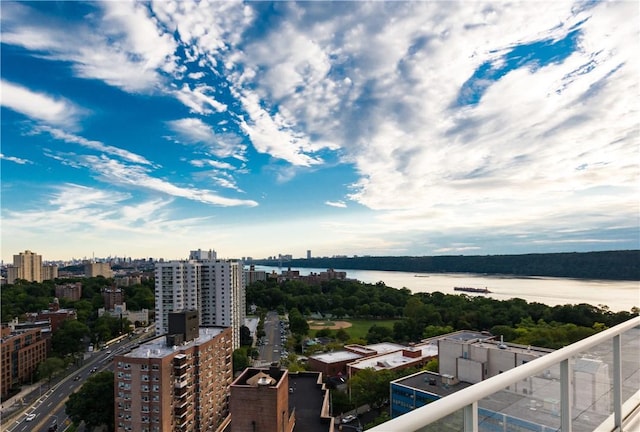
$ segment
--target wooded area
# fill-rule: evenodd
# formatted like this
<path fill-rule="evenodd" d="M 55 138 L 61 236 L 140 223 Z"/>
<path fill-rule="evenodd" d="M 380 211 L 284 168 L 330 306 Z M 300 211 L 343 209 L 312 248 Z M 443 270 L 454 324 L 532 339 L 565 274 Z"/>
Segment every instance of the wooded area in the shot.
<path fill-rule="evenodd" d="M 495 334 L 503 334 L 508 341 L 551 348 L 557 348 L 589 336 L 597 331 L 614 326 L 638 314 L 637 308 L 632 311 L 612 312 L 605 305 L 572 304 L 553 306 L 533 302 L 529 303 L 522 299 L 498 300 L 482 296 L 454 295 L 438 292 L 413 294 L 406 288 L 398 289 L 387 286 L 383 283 L 371 284 L 348 280 L 333 280 L 314 286 L 297 280 L 281 282 L 270 280 L 253 283 L 247 287 L 247 304 L 254 304 L 263 310 L 277 310 L 281 313 L 299 311 L 305 318 L 314 315 L 329 316 L 333 319 L 349 318 L 376 319 L 398 319 L 392 330 L 374 325 L 367 336 L 367 343 L 390 341 L 399 343 L 416 342 L 431 336 L 457 330 L 489 331 Z"/>
<path fill-rule="evenodd" d="M 282 265 L 296 267 L 396 271 L 435 273 L 465 273 L 498 274 L 521 276 L 537 276 L 613 280 L 640 280 L 640 250 L 620 250 L 599 252 L 507 255 L 465 256 L 375 256 L 295 259 L 287 261 Z M 254 260 L 250 264 L 263 265 L 278 265 L 280 260 Z"/>

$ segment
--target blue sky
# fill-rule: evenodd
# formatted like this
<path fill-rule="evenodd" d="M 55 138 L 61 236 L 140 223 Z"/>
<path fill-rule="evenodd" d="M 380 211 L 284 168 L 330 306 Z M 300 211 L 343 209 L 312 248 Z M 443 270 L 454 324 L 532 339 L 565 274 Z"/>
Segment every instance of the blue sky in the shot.
<path fill-rule="evenodd" d="M 351 255 L 464 255 L 638 249 L 639 241 L 639 9 L 636 1 L 588 2 L 423 1 L 419 2 L 88 2 L 1 2 L 1 99 L 2 260 L 10 263 L 12 255 L 29 248 L 49 259 L 117 256 L 183 258 L 193 249 L 216 249 L 220 257 L 264 257 L 281 253 L 301 257 L 309 248 L 314 256 Z"/>

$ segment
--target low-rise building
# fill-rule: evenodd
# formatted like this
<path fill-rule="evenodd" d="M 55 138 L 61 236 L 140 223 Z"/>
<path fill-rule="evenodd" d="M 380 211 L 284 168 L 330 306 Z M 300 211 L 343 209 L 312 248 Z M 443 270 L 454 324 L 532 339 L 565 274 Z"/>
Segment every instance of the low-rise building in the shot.
<path fill-rule="evenodd" d="M 149 310 L 144 308 L 139 311 L 131 311 L 127 309 L 125 302 L 121 304 L 116 304 L 114 309 L 109 310 L 105 308 L 98 308 L 98 316 L 108 315 L 117 318 L 121 318 L 129 321 L 133 326 L 138 327 L 144 326 L 148 325 L 149 319 Z"/>
<path fill-rule="evenodd" d="M 52 303 L 49 304 L 49 308 L 47 310 L 43 310 L 36 313 L 27 313 L 26 315 L 27 321 L 35 322 L 50 321 L 51 332 L 55 332 L 60 327 L 64 321 L 77 319 L 77 314 L 75 309 L 65 308 L 60 308 L 60 306 L 58 298 L 54 298 Z"/>
<path fill-rule="evenodd" d="M 232 383 L 230 391 L 231 421 L 228 431 L 233 432 L 271 431 L 294 432 L 330 432 L 334 430 L 333 420 L 329 411 L 329 392 L 322 383 L 322 374 L 315 372 L 303 372 L 291 374 L 285 369 L 274 366 L 268 368 L 248 368 Z"/>

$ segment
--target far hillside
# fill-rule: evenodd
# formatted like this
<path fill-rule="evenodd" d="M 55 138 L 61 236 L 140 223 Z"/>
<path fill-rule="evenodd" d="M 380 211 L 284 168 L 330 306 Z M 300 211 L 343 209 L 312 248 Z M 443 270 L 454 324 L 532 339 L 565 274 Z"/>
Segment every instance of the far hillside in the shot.
<path fill-rule="evenodd" d="M 520 276 L 536 276 L 612 280 L 640 280 L 640 250 L 611 251 L 576 253 L 562 253 L 507 255 L 465 256 L 380 256 L 292 259 L 281 264 L 286 266 L 297 267 L 392 271 L 400 271 L 422 273 L 465 273 L 498 274 Z M 249 263 L 260 265 L 278 265 L 280 260 L 255 260 Z"/>

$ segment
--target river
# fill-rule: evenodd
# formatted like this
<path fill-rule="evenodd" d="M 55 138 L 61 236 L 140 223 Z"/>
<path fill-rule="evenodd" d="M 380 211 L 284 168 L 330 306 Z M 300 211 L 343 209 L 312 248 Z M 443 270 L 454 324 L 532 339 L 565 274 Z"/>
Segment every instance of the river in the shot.
<path fill-rule="evenodd" d="M 600 307 L 607 306 L 612 312 L 629 311 L 634 307 L 640 307 L 640 281 L 630 281 L 589 280 L 543 277 L 518 277 L 463 273 L 417 273 L 390 271 L 356 270 L 336 269 L 336 271 L 346 271 L 348 278 L 370 283 L 384 282 L 387 286 L 395 288 L 408 288 L 412 293 L 437 291 L 447 294 L 462 294 L 452 288 L 457 286 L 486 288 L 492 292 L 487 294 L 464 293 L 468 295 L 483 295 L 499 300 L 507 300 L 513 298 L 521 298 L 530 303 L 535 302 L 542 303 L 550 306 L 585 303 Z M 299 270 L 301 275 L 307 275 L 312 272 L 319 273 L 327 269 L 291 267 L 291 270 Z M 255 266 L 256 270 L 280 273 L 288 267 Z"/>

